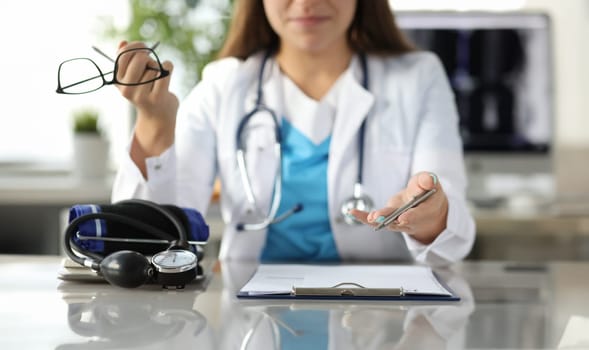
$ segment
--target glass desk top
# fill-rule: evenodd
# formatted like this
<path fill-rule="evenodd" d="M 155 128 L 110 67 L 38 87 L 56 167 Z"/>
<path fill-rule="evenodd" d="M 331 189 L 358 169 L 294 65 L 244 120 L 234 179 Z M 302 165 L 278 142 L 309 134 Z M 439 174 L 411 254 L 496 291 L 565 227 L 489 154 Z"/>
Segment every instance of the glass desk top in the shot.
<path fill-rule="evenodd" d="M 242 300 L 235 297 L 236 292 L 252 274 L 257 265 L 240 262 L 209 262 L 205 280 L 188 285 L 184 290 L 162 290 L 160 286 L 150 285 L 135 289 L 123 289 L 103 283 L 65 282 L 57 278 L 62 258 L 58 256 L 32 256 L 0 255 L 0 349 L 291 349 L 526 349 L 589 348 L 589 263 L 555 262 L 543 264 L 521 264 L 510 262 L 466 262 L 435 271 L 462 299 L 458 302 L 259 300 Z"/>

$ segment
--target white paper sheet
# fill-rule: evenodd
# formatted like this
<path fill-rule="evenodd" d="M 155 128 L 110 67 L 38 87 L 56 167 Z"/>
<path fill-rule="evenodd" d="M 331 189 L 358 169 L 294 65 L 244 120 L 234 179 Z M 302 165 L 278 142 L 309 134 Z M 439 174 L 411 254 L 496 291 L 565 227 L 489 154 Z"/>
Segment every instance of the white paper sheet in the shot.
<path fill-rule="evenodd" d="M 317 265 L 295 264 L 261 264 L 254 275 L 239 292 L 249 295 L 290 294 L 293 288 L 326 288 L 333 287 L 341 283 L 355 283 L 367 288 L 402 288 L 404 293 L 408 295 L 420 295 L 424 294 L 446 296 L 452 295 L 437 279 L 430 268 L 426 266 L 388 265 Z"/>

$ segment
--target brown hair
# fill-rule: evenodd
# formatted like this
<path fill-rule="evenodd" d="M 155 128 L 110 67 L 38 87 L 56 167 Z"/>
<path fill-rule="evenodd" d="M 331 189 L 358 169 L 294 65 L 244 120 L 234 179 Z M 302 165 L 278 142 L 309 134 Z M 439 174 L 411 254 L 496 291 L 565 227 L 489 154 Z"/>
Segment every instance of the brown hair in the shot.
<path fill-rule="evenodd" d="M 353 50 L 368 53 L 386 55 L 396 55 L 416 50 L 396 24 L 393 13 L 387 0 L 357 0 L 357 6 L 354 18 L 348 31 L 348 39 L 350 46 Z M 234 7 L 234 13 L 228 34 L 224 44 L 219 53 L 219 58 L 232 56 L 244 59 L 262 49 L 277 49 L 280 39 L 270 25 L 265 13 L 262 0 L 236 0 Z"/>

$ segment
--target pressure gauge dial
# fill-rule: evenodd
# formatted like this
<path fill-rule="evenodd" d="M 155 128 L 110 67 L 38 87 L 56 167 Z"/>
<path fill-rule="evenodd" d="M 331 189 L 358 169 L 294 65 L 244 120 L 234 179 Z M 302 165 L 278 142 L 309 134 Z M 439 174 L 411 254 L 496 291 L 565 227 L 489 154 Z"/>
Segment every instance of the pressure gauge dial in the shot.
<path fill-rule="evenodd" d="M 172 287 L 177 288 L 184 288 L 185 284 L 189 283 L 196 277 L 197 265 L 197 258 L 196 254 L 189 250 L 177 249 L 171 249 L 155 254 L 152 258 L 152 264 L 155 268 L 156 274 L 155 278 L 157 282 L 161 284 L 166 288 Z"/>

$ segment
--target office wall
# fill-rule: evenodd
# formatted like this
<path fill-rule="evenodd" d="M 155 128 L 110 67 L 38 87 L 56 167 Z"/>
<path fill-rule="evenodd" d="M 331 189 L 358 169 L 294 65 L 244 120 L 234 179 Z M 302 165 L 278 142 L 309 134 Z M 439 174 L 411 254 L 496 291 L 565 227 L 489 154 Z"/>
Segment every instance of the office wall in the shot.
<path fill-rule="evenodd" d="M 547 0 L 526 0 L 525 9 L 543 10 L 548 12 L 553 20 L 554 35 L 556 92 L 556 133 L 557 145 L 562 148 L 589 148 L 589 96 L 589 0 L 565 0 L 561 1 Z"/>

